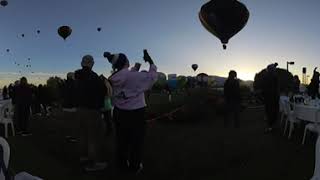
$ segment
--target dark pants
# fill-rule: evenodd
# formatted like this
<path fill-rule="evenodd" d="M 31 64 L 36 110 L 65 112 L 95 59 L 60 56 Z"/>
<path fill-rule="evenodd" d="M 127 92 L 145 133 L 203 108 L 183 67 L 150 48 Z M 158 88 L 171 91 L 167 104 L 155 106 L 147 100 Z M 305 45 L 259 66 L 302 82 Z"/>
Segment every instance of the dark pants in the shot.
<path fill-rule="evenodd" d="M 111 110 L 109 111 L 104 111 L 103 114 L 104 119 L 106 126 L 106 132 L 108 136 L 111 132 L 112 130 L 112 121 Z"/>
<path fill-rule="evenodd" d="M 279 111 L 279 101 L 275 101 L 267 100 L 265 103 L 265 109 L 267 121 L 267 123 L 269 127 L 273 127 L 274 124 L 278 117 Z"/>
<path fill-rule="evenodd" d="M 130 168 L 134 169 L 138 169 L 140 164 L 142 160 L 142 153 L 144 142 L 145 135 L 146 131 L 145 116 L 145 108 L 130 111 L 124 110 L 119 109 L 115 107 L 114 112 L 114 119 L 116 127 L 117 153 L 117 158 L 118 164 L 120 168 L 127 168 L 127 161 L 129 162 Z"/>
<path fill-rule="evenodd" d="M 237 127 L 239 127 L 239 119 L 240 107 L 240 103 L 238 102 L 226 102 L 225 116 L 224 125 L 225 127 L 228 126 L 229 121 L 230 117 L 232 118 L 234 122 L 234 126 Z"/>
<path fill-rule="evenodd" d="M 81 130 L 80 137 L 80 153 L 81 157 L 88 157 L 90 161 L 97 162 L 102 162 L 103 160 L 103 137 L 104 139 L 103 130 L 104 130 L 100 112 L 97 110 L 88 109 L 84 108 L 78 108 L 77 111 L 77 121 L 79 121 L 80 125 L 80 132 Z"/>
<path fill-rule="evenodd" d="M 27 131 L 29 127 L 30 113 L 30 106 L 28 105 L 17 105 L 15 106 L 16 110 L 15 112 L 18 114 L 16 115 L 17 121 L 17 130 L 19 131 L 23 131 L 23 132 Z"/>

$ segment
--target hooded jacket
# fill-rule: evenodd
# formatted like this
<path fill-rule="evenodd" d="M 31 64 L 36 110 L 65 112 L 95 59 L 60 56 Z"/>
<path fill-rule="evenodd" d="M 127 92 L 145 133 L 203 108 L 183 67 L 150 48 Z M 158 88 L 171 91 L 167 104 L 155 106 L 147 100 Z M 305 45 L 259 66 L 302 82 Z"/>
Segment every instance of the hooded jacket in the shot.
<path fill-rule="evenodd" d="M 112 85 L 113 91 L 113 102 L 114 106 L 120 109 L 127 110 L 134 110 L 142 108 L 146 106 L 144 92 L 150 89 L 156 81 L 158 76 L 157 72 L 157 68 L 153 63 L 150 67 L 148 72 L 143 72 L 131 71 L 128 69 L 123 69 L 119 71 L 112 75 L 109 79 Z"/>

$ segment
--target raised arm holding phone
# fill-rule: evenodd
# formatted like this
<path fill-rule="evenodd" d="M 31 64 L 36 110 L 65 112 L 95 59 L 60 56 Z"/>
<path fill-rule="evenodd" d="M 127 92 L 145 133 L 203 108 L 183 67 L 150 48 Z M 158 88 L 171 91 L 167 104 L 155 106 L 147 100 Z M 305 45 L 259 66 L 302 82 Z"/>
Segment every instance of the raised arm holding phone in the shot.
<path fill-rule="evenodd" d="M 114 72 L 109 79 L 112 84 L 113 92 L 114 118 L 116 124 L 117 150 L 118 165 L 120 169 L 125 171 L 129 170 L 135 173 L 139 173 L 142 169 L 142 149 L 144 142 L 145 132 L 146 128 L 145 123 L 145 108 L 146 106 L 144 92 L 150 89 L 157 79 L 157 68 L 154 63 L 147 50 L 143 50 L 143 60 L 151 65 L 148 72 L 140 72 L 137 70 L 129 70 L 130 62 L 124 53 L 117 54 L 105 53 L 105 56 L 112 65 Z"/>

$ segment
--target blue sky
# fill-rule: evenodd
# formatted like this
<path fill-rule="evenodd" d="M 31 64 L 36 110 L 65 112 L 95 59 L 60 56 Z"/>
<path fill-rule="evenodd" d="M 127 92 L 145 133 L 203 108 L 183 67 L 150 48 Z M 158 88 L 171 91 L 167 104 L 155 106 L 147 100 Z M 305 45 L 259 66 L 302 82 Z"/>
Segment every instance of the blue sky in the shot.
<path fill-rule="evenodd" d="M 306 66 L 310 74 L 313 68 L 319 64 L 319 52 L 318 47 L 320 27 L 318 20 L 320 16 L 320 1 L 316 0 L 303 1 L 299 0 L 240 0 L 248 6 L 251 14 L 248 24 L 241 32 L 231 39 L 226 51 L 222 50 L 220 41 L 203 28 L 198 18 L 200 6 L 208 1 L 202 0 L 73 0 L 30 0 L 26 1 L 16 0 L 8 0 L 9 4 L 6 8 L 0 7 L 0 63 L 0 86 L 21 77 L 20 71 L 34 83 L 42 82 L 50 76 L 55 75 L 64 76 L 67 72 L 77 70 L 80 66 L 81 56 L 88 54 L 93 55 L 96 61 L 94 70 L 107 76 L 112 68 L 102 56 L 104 51 L 119 52 L 125 52 L 133 65 L 136 61 L 142 61 L 143 48 L 147 48 L 157 64 L 160 71 L 167 73 L 175 73 L 185 75 L 195 75 L 190 66 L 194 63 L 200 64 L 198 71 L 214 75 L 226 76 L 230 69 L 236 70 L 242 79 L 253 79 L 255 73 L 266 67 L 268 63 L 277 62 L 284 69 L 288 60 L 297 62 L 289 69 L 295 74 L 301 75 L 302 67 Z M 73 32 L 66 42 L 57 35 L 57 28 L 62 25 L 72 26 Z M 31 57 L 31 68 L 17 67 L 14 63 L 26 64 Z M 97 32 L 97 27 L 102 27 L 102 32 Z M 20 34 L 26 34 L 23 39 Z M 35 33 L 39 28 L 40 34 Z M 5 52 L 9 47 L 10 53 Z"/>

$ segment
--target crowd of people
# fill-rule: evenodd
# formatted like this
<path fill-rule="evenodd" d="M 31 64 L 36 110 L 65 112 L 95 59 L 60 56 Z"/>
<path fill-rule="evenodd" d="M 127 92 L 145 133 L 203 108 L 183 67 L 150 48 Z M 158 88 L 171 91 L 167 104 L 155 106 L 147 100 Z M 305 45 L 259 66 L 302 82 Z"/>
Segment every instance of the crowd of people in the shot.
<path fill-rule="evenodd" d="M 79 142 L 80 158 L 80 162 L 87 162 L 84 168 L 87 172 L 104 170 L 108 165 L 103 158 L 103 152 L 104 137 L 115 129 L 117 166 L 120 171 L 139 173 L 143 169 L 142 158 L 143 147 L 146 130 L 145 113 L 146 103 L 145 98 L 148 92 L 156 81 L 158 76 L 157 69 L 152 59 L 145 50 L 143 59 L 150 65 L 149 71 L 139 71 L 141 63 L 130 69 L 130 62 L 124 53 L 116 54 L 107 53 L 105 56 L 112 65 L 113 72 L 111 76 L 107 78 L 93 71 L 94 61 L 92 55 L 87 55 L 82 58 L 81 65 L 81 69 L 68 73 L 66 78 L 61 85 L 61 105 L 64 119 L 72 119 L 76 122 L 80 130 L 80 134 L 70 132 L 71 137 L 77 142 Z M 2 94 L 4 99 L 11 99 L 14 108 L 14 112 L 15 125 L 18 133 L 24 136 L 31 135 L 29 128 L 30 114 L 33 113 L 47 114 L 47 107 L 48 103 L 46 87 L 40 85 L 37 87 L 29 85 L 26 78 L 22 77 L 20 81 L 3 88 Z M 263 82 L 260 93 L 264 101 L 267 126 L 265 132 L 272 132 L 279 113 L 280 86 L 277 71 L 277 63 L 266 66 Z M 231 70 L 227 79 L 224 85 L 224 93 L 226 109 L 224 124 L 227 128 L 231 116 L 234 121 L 234 126 L 238 128 L 240 124 L 239 117 L 241 106 L 240 80 L 237 77 L 237 71 Z M 315 71 L 310 84 L 307 89 L 310 96 L 315 97 L 319 97 L 319 73 Z M 293 86 L 290 91 L 295 94 L 300 93 L 300 81 L 298 76 L 293 76 Z"/>
<path fill-rule="evenodd" d="M 62 98 L 61 104 L 64 117 L 75 121 L 80 130 L 79 137 L 73 137 L 79 142 L 80 160 L 84 166 L 84 170 L 88 172 L 104 170 L 107 166 L 107 162 L 103 160 L 103 148 L 105 133 L 110 133 L 113 127 L 115 127 L 117 167 L 122 172 L 126 172 L 139 173 L 143 169 L 142 158 L 144 139 L 146 130 L 145 113 L 146 103 L 145 98 L 145 94 L 157 80 L 157 68 L 146 50 L 145 49 L 143 59 L 151 65 L 148 71 L 139 71 L 136 66 L 129 70 L 130 63 L 126 55 L 122 53 L 118 54 L 114 54 L 108 53 L 106 57 L 112 66 L 113 72 L 109 79 L 93 71 L 94 59 L 91 55 L 86 55 L 82 58 L 81 65 L 81 69 L 68 73 L 67 78 L 62 84 L 61 92 Z M 26 78 L 22 77 L 20 81 L 3 89 L 3 96 L 6 100 L 10 98 L 14 107 L 14 111 L 15 127 L 19 133 L 25 136 L 31 134 L 29 130 L 30 113 L 37 112 L 38 104 L 40 109 L 47 109 L 44 101 L 46 95 L 43 86 L 39 85 L 35 90 L 28 83 Z M 70 132 L 71 136 L 75 136 L 75 133 Z M 35 98 L 38 103 L 32 103 Z"/>
<path fill-rule="evenodd" d="M 314 99 L 316 98 L 320 98 L 319 91 L 319 80 L 320 74 L 316 70 L 317 68 L 314 69 L 313 76 L 310 83 L 304 93 L 300 88 L 301 83 L 297 75 L 293 76 L 292 81 L 289 78 L 285 83 L 287 87 L 281 88 L 280 80 L 277 68 L 278 64 L 274 63 L 267 66 L 263 75 L 261 86 L 256 91 L 262 99 L 264 106 L 265 110 L 265 114 L 266 124 L 265 133 L 271 133 L 275 127 L 275 124 L 279 117 L 279 105 L 280 95 L 291 96 L 291 101 L 294 94 L 295 95 L 305 93 Z M 224 85 L 224 90 L 225 108 L 226 108 L 224 124 L 228 127 L 230 116 L 234 121 L 235 127 L 239 127 L 239 115 L 241 107 L 241 99 L 242 99 L 240 91 L 239 79 L 237 79 L 237 73 L 233 70 L 229 72 L 229 76 Z M 290 77 L 291 73 L 287 72 Z"/>

